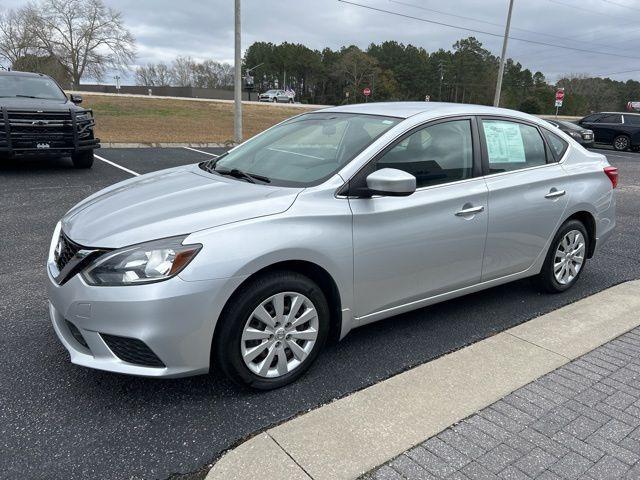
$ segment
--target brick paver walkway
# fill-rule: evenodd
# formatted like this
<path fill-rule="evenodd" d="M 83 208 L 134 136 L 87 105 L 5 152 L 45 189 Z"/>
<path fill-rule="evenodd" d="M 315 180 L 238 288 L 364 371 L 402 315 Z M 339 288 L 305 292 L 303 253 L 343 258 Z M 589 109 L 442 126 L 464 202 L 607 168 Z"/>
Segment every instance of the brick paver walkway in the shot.
<path fill-rule="evenodd" d="M 390 480 L 413 479 L 427 480 L 434 479 L 469 480 L 478 479 L 536 479 L 551 480 L 594 479 L 640 479 L 640 327 L 525 386 L 362 477 L 363 479 Z"/>

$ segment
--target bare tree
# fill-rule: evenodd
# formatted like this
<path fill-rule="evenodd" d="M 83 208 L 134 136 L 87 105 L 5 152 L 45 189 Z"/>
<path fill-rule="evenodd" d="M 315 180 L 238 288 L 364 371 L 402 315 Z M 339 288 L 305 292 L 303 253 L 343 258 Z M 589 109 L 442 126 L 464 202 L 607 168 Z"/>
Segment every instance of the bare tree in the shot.
<path fill-rule="evenodd" d="M 194 73 L 196 62 L 190 57 L 179 56 L 172 62 L 171 69 L 172 84 L 181 87 L 189 87 L 194 85 Z"/>
<path fill-rule="evenodd" d="M 28 10 L 24 7 L 16 10 L 9 10 L 4 13 L 0 12 L 0 58 L 4 58 L 11 65 L 30 54 L 36 53 L 34 49 L 36 42 L 29 24 L 30 19 Z"/>
<path fill-rule="evenodd" d="M 136 84 L 146 86 L 167 86 L 171 84 L 171 79 L 172 73 L 168 66 L 165 63 L 161 62 L 157 64 L 149 64 L 145 66 L 139 66 L 136 70 Z"/>
<path fill-rule="evenodd" d="M 72 78 L 74 85 L 78 86 L 82 77 L 86 74 L 100 80 L 109 68 L 123 70 L 135 59 L 135 42 L 133 36 L 124 25 L 121 13 L 105 6 L 103 0 L 44 0 L 28 7 L 32 33 L 37 38 L 39 46 L 58 60 Z"/>

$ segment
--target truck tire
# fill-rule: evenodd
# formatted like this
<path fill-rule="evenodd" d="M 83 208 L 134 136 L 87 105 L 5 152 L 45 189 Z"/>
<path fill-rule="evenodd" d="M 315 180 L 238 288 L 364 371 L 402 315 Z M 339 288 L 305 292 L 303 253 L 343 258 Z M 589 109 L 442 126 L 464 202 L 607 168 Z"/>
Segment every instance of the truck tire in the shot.
<path fill-rule="evenodd" d="M 92 167 L 94 160 L 94 150 L 85 150 L 87 151 L 78 152 L 72 156 L 72 160 L 74 168 L 81 169 L 87 169 Z"/>

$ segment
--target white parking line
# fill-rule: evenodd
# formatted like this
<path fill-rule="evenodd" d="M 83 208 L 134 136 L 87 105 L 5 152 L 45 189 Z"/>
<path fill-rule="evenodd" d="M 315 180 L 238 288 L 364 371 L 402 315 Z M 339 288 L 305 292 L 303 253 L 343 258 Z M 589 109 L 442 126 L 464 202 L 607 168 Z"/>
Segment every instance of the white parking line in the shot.
<path fill-rule="evenodd" d="M 94 154 L 94 157 L 104 162 L 122 170 L 126 172 L 135 176 L 140 176 L 140 174 L 127 168 L 113 162 L 109 160 L 98 155 Z"/>
<path fill-rule="evenodd" d="M 186 146 L 182 147 L 182 148 L 200 153 L 212 156 L 214 158 L 219 156 L 219 155 L 204 151 L 189 147 Z"/>

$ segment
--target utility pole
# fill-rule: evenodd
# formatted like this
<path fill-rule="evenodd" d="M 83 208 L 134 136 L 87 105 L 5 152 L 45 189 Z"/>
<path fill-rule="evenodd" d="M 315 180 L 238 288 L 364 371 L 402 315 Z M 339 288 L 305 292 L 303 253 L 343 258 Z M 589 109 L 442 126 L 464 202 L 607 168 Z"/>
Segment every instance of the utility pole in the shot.
<path fill-rule="evenodd" d="M 444 66 L 442 61 L 440 61 L 439 64 L 439 71 L 440 75 L 439 84 L 439 88 L 438 101 L 442 103 L 442 85 L 444 77 Z"/>
<path fill-rule="evenodd" d="M 514 0 L 510 0 L 507 19 L 504 36 L 502 49 L 502 53 L 500 59 L 500 63 L 494 100 L 494 106 L 497 107 L 499 106 L 500 100 L 505 61 L 508 39 L 509 35 L 512 12 Z"/>
<path fill-rule="evenodd" d="M 236 143 L 242 142 L 242 84 L 241 59 L 241 0 L 235 0 L 235 42 L 234 87 L 234 139 Z"/>

